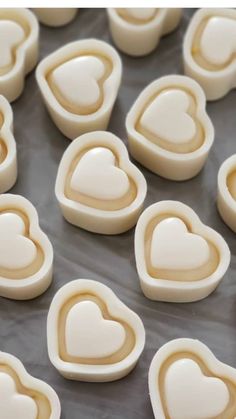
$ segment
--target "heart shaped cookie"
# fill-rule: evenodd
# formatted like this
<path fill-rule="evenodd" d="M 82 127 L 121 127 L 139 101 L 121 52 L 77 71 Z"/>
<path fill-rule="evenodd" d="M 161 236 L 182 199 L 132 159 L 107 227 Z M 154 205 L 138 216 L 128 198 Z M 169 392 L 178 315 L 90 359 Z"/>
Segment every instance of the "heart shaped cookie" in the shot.
<path fill-rule="evenodd" d="M 166 178 L 174 180 L 184 180 L 189 179 L 199 173 L 205 162 L 214 140 L 214 128 L 205 110 L 206 101 L 204 93 L 198 84 L 188 77 L 182 76 L 175 75 L 163 77 L 153 82 L 145 88 L 136 101 L 129 112 L 126 119 L 126 127 L 131 153 L 134 158 L 150 170 Z"/>
<path fill-rule="evenodd" d="M 187 302 L 196 301 L 206 297 L 214 290 L 223 277 L 228 268 L 230 261 L 230 251 L 225 241 L 217 232 L 203 224 L 193 210 L 187 206 L 177 201 L 163 201 L 152 205 L 143 212 L 138 221 L 135 233 L 135 252 L 136 264 L 142 289 L 146 297 L 155 300 L 175 302 Z"/>
<path fill-rule="evenodd" d="M 227 225 L 236 233 L 236 153 L 224 161 L 219 170 L 218 175 L 218 189 L 217 204 L 219 212 L 222 218 Z"/>
<path fill-rule="evenodd" d="M 236 11 L 233 9 L 224 9 L 204 8 L 196 12 L 193 17 L 186 32 L 183 47 L 183 53 L 185 73 L 199 82 L 203 88 L 205 92 L 207 100 L 216 100 L 227 94 L 232 88 L 236 87 L 236 62 L 235 58 L 236 44 L 235 40 L 236 32 Z"/>
<path fill-rule="evenodd" d="M 145 341 L 145 332 L 142 322 L 138 316 L 120 301 L 108 287 L 96 281 L 81 279 L 69 283 L 62 287 L 55 296 L 51 304 L 48 315 L 47 328 L 48 353 L 52 363 L 64 377 L 75 380 L 104 382 L 116 380 L 128 374 L 135 366 L 143 350 Z"/>
<path fill-rule="evenodd" d="M 37 20 L 32 12 L 26 9 L 21 8 L 11 9 L 6 9 L 2 8 L 0 11 L 0 92 L 10 103 L 19 97 L 23 90 L 25 76 L 35 67 L 38 56 L 38 48 L 39 28 Z"/>
<path fill-rule="evenodd" d="M 108 11 L 109 24 L 113 40 L 119 49 L 129 55 L 134 56 L 141 56 L 146 55 L 153 51 L 158 45 L 161 37 L 173 31 L 178 25 L 181 19 L 182 11 L 180 8 L 163 9 L 147 8 L 109 8 Z"/>
<path fill-rule="evenodd" d="M 78 226 L 97 233 L 106 234 L 118 234 L 128 230 L 134 226 L 141 211 L 146 194 L 146 182 L 141 172 L 130 162 L 126 148 L 119 138 L 108 132 L 100 131 L 86 134 L 73 141 L 64 154 L 59 167 L 58 172 L 55 189 L 56 195 L 62 210 L 64 217 L 70 222 Z"/>
<path fill-rule="evenodd" d="M 37 68 L 36 72 L 36 76 L 38 84 L 46 105 L 53 120 L 57 126 L 68 138 L 73 139 L 86 132 L 94 131 L 100 129 L 106 129 L 109 122 L 110 117 L 118 92 L 121 80 L 122 68 L 121 60 L 115 50 L 105 42 L 93 39 L 88 39 L 71 43 L 59 49 L 44 59 Z"/>
<path fill-rule="evenodd" d="M 28 200 L 18 195 L 5 194 L 0 196 L 0 295 L 8 298 L 19 299 L 28 299 L 33 298 L 43 293 L 51 283 L 52 275 L 53 249 L 50 242 L 46 235 L 40 229 L 38 223 L 38 216 L 36 210 Z"/>
<path fill-rule="evenodd" d="M 16 143 L 12 132 L 13 130 L 13 113 L 11 107 L 8 102 L 4 97 L 0 95 L 0 193 L 3 193 L 10 189 L 15 183 L 17 178 L 17 158 Z"/>
<path fill-rule="evenodd" d="M 208 347 L 196 340 L 190 339 L 179 339 L 168 342 L 155 355 L 150 366 L 149 373 L 149 387 L 151 400 L 155 418 L 158 419 L 195 419 L 218 418 L 224 419 L 235 418 L 236 414 L 236 400 L 235 396 L 236 382 L 236 370 L 218 361 Z"/>
<path fill-rule="evenodd" d="M 17 417 L 24 419 L 35 419 L 39 418 L 48 419 L 59 419 L 61 411 L 60 402 L 56 393 L 49 385 L 44 382 L 29 375 L 20 361 L 12 355 L 6 353 L 0 352 L 0 405 L 1 419 L 13 419 Z"/>

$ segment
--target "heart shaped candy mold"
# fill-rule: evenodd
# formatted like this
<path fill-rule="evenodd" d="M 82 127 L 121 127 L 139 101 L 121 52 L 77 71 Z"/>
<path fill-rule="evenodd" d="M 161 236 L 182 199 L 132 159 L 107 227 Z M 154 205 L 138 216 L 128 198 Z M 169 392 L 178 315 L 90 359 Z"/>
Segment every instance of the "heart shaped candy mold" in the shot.
<path fill-rule="evenodd" d="M 48 238 L 41 230 L 38 223 L 38 216 L 36 211 L 32 204 L 26 199 L 18 195 L 5 194 L 0 196 L 0 291 L 0 295 L 4 297 L 21 300 L 34 298 L 43 293 L 49 286 L 52 280 L 52 274 L 53 252 L 52 246 Z"/>
<path fill-rule="evenodd" d="M 73 141 L 64 154 L 60 163 L 55 188 L 55 192 L 63 214 L 66 219 L 73 224 L 93 232 L 104 234 L 118 234 L 128 230 L 134 226 L 142 209 L 143 204 L 146 194 L 146 182 L 141 172 L 130 162 L 126 148 L 120 139 L 108 132 L 100 131 L 86 134 Z"/>
<path fill-rule="evenodd" d="M 236 233 L 236 153 L 223 162 L 218 173 L 218 190 L 217 203 L 219 212 L 222 218 L 229 227 Z"/>
<path fill-rule="evenodd" d="M 236 400 L 235 396 L 236 384 L 236 370 L 216 359 L 212 352 L 204 344 L 199 341 L 191 339 L 177 339 L 167 343 L 158 350 L 151 363 L 149 371 L 149 389 L 154 415 L 156 419 L 204 419 L 208 418 L 217 419 L 234 419 L 236 415 Z"/>
<path fill-rule="evenodd" d="M 10 189 L 15 183 L 17 178 L 17 160 L 16 143 L 12 132 L 13 130 L 13 115 L 11 107 L 8 102 L 4 97 L 0 95 L 0 193 L 3 193 Z"/>
<path fill-rule="evenodd" d="M 118 298 L 108 287 L 96 281 L 81 279 L 70 282 L 62 287 L 55 296 L 51 304 L 48 315 L 47 328 L 48 354 L 52 363 L 64 377 L 75 380 L 101 382 L 117 380 L 128 374 L 135 366 L 143 350 L 145 342 L 145 331 L 141 319 L 125 305 Z"/>
<path fill-rule="evenodd" d="M 59 419 L 61 411 L 60 402 L 56 393 L 49 385 L 44 382 L 29 375 L 20 361 L 12 355 L 0 351 L 0 405 L 1 419 L 13 419 L 16 417 L 27 419 Z"/>
<path fill-rule="evenodd" d="M 196 175 L 202 168 L 206 160 L 214 140 L 214 129 L 205 109 L 206 102 L 203 90 L 197 83 L 188 77 L 176 75 L 171 75 L 158 79 L 145 88 L 133 105 L 126 118 L 126 128 L 128 136 L 130 151 L 133 157 L 147 168 L 155 173 L 172 180 L 184 180 L 189 179 Z"/>
<path fill-rule="evenodd" d="M 206 297 L 216 288 L 227 270 L 230 262 L 230 252 L 227 244 L 221 235 L 209 227 L 204 225 L 194 211 L 186 205 L 176 201 L 162 201 L 148 207 L 139 218 L 135 232 L 135 255 L 137 268 L 141 286 L 145 296 L 153 300 L 176 302 L 187 302 L 196 301 Z"/>
<path fill-rule="evenodd" d="M 37 20 L 32 12 L 26 9 L 20 8 L 10 9 L 2 8 L 0 12 L 0 92 L 10 103 L 19 97 L 23 90 L 25 77 L 36 65 L 38 57 L 38 49 L 39 27 Z"/>
<path fill-rule="evenodd" d="M 198 81 L 203 88 L 205 92 L 207 100 L 216 100 L 227 94 L 231 89 L 236 87 L 236 62 L 235 58 L 236 44 L 235 40 L 236 32 L 236 11 L 232 9 L 203 8 L 195 13 L 186 31 L 183 46 L 184 69 L 186 74 Z"/>

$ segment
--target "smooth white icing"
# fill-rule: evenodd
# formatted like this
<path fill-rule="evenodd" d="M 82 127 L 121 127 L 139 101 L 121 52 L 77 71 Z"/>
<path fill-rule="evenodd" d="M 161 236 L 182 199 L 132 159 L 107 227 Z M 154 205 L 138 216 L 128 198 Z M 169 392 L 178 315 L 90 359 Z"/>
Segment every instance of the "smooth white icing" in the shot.
<path fill-rule="evenodd" d="M 34 400 L 30 397 L 26 395 L 20 394 L 17 391 L 15 383 L 13 379 L 9 374 L 0 371 L 0 415 L 1 419 L 13 419 L 17 418 L 26 419 L 36 419 L 38 415 L 38 409 L 36 404 Z"/>
<path fill-rule="evenodd" d="M 105 67 L 102 61 L 97 57 L 87 55 L 89 56 L 80 56 L 63 63 L 52 72 L 52 81 L 56 86 L 64 98 L 72 105 L 85 108 L 95 104 L 99 99 L 101 94 L 98 82 L 101 79 L 105 72 Z"/>
<path fill-rule="evenodd" d="M 173 217 L 165 219 L 159 223 L 158 223 L 153 232 L 151 247 L 151 263 L 154 268 L 158 269 L 187 270 L 199 268 L 209 260 L 210 253 L 208 244 L 204 238 L 198 235 L 189 232 L 185 224 L 181 219 Z"/>
<path fill-rule="evenodd" d="M 196 362 L 190 359 L 184 358 L 171 364 L 166 373 L 164 384 L 164 388 L 166 404 L 170 419 L 208 419 L 217 417 L 225 410 L 230 399 L 229 391 L 225 383 L 218 378 L 205 376 Z"/>
<path fill-rule="evenodd" d="M 4 213 L 0 215 L 0 267 L 8 269 L 20 269 L 29 266 L 33 262 L 37 255 L 37 249 L 34 243 L 28 238 L 24 236 L 25 232 L 25 225 L 22 219 L 18 214 L 10 213 Z"/>
<path fill-rule="evenodd" d="M 23 28 L 17 23 L 13 21 L 5 20 L 0 20 L 0 68 L 10 66 L 13 61 L 13 48 L 15 47 L 23 41 L 25 36 Z"/>
<path fill-rule="evenodd" d="M 208 21 L 204 30 L 201 37 L 200 44 L 200 49 L 203 56 L 207 61 L 215 65 L 222 65 L 227 64 L 227 62 L 236 51 L 236 20 L 225 17 L 219 17 L 211 17 Z"/>
<path fill-rule="evenodd" d="M 69 312 L 66 321 L 65 334 L 66 344 L 66 348 L 69 355 L 84 358 L 103 358 L 111 355 L 120 349 L 124 345 L 126 335 L 124 327 L 116 321 L 104 319 L 101 311 L 98 305 L 91 301 L 87 300 L 75 304 Z"/>
<path fill-rule="evenodd" d="M 127 15 L 135 19 L 140 20 L 148 20 L 152 18 L 155 14 L 156 10 L 156 8 L 126 8 L 125 11 Z"/>
<path fill-rule="evenodd" d="M 74 190 L 85 195 L 98 199 L 107 200 L 118 199 L 122 197 L 128 192 L 130 184 L 129 179 L 126 173 L 118 167 L 115 166 L 115 156 L 112 151 L 104 147 L 95 147 L 84 154 L 77 166 L 71 178 L 70 186 Z"/>
<path fill-rule="evenodd" d="M 141 126 L 157 137 L 176 144 L 186 143 L 192 140 L 196 133 L 196 125 L 191 116 L 187 113 L 190 103 L 188 94 L 181 90 L 172 88 L 162 92 L 156 97 L 146 109 L 141 117 L 140 122 Z"/>

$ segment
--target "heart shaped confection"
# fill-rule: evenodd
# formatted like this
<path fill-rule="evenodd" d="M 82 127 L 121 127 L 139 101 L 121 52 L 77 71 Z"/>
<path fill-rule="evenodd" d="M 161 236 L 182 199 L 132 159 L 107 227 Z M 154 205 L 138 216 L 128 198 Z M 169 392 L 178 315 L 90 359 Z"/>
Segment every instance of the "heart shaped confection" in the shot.
<path fill-rule="evenodd" d="M 58 172 L 55 189 L 57 198 L 61 206 L 63 214 L 68 221 L 78 226 L 94 232 L 105 234 L 118 234 L 127 230 L 135 224 L 141 211 L 146 192 L 146 183 L 142 174 L 129 160 L 127 151 L 123 143 L 111 133 L 100 131 L 86 134 L 73 141 L 64 154 L 61 161 Z"/>
<path fill-rule="evenodd" d="M 236 400 L 235 396 L 236 382 L 236 370 L 218 361 L 207 347 L 198 341 L 190 339 L 177 339 L 166 344 L 157 352 L 152 361 L 149 372 L 149 385 L 150 395 L 154 413 L 155 419 L 214 419 L 218 418 L 225 419 L 234 419 L 236 416 Z"/>
<path fill-rule="evenodd" d="M 229 227 L 236 233 L 236 156 L 235 154 L 230 157 L 224 161 L 219 170 L 218 177 L 218 190 L 217 203 L 219 212 L 222 218 Z"/>
<path fill-rule="evenodd" d="M 53 252 L 51 244 L 46 235 L 39 229 L 37 212 L 29 201 L 22 197 L 17 195 L 6 194 L 0 196 L 0 295 L 10 298 L 19 299 L 27 299 L 36 297 L 46 290 L 50 284 L 52 279 L 52 268 Z"/>
<path fill-rule="evenodd" d="M 209 9 L 205 8 L 200 10 L 195 13 L 190 23 L 185 36 L 183 50 L 185 73 L 199 82 L 205 91 L 207 100 L 215 100 L 222 97 L 232 88 L 236 86 L 236 61 L 235 59 L 236 45 L 235 39 L 236 35 L 236 11 L 232 9 Z"/>
<path fill-rule="evenodd" d="M 32 12 L 24 8 L 8 9 L 2 8 L 0 11 L 0 93 L 10 102 L 14 101 L 23 91 L 25 75 L 29 73 L 33 69 L 36 64 L 38 56 L 38 44 L 39 28 L 37 20 Z"/>
<path fill-rule="evenodd" d="M 211 122 L 205 112 L 205 99 L 204 94 L 200 86 L 190 79 L 185 76 L 165 76 L 150 84 L 140 95 L 132 107 L 127 116 L 126 125 L 131 153 L 135 159 L 154 172 L 164 177 L 175 180 L 183 180 L 188 179 L 194 176 L 200 171 L 204 164 L 214 139 L 214 130 Z"/>
<path fill-rule="evenodd" d="M 39 65 L 36 72 L 36 76 L 38 84 L 46 105 L 55 123 L 58 127 L 68 138 L 73 139 L 86 132 L 94 131 L 100 129 L 106 129 L 109 122 L 110 117 L 118 92 L 121 80 L 122 70 L 122 63 L 115 49 L 103 41 L 92 39 L 77 41 L 64 46 L 45 58 Z"/>
<path fill-rule="evenodd" d="M 145 339 L 144 327 L 139 317 L 121 302 L 109 288 L 102 284 L 95 281 L 81 279 L 72 282 L 61 288 L 54 298 L 49 310 L 47 326 L 48 330 L 48 349 L 50 360 L 63 376 L 67 378 L 85 381 L 112 381 L 127 375 L 134 367 L 143 350 Z"/>
<path fill-rule="evenodd" d="M 142 289 L 145 295 L 150 299 L 163 301 L 184 302 L 195 301 L 204 298 L 214 290 L 226 271 L 230 261 L 230 254 L 229 249 L 223 238 L 213 230 L 203 225 L 193 210 L 178 201 L 162 201 L 147 208 L 139 218 L 135 233 L 135 251 L 136 263 Z"/>
<path fill-rule="evenodd" d="M 11 355 L 6 353 L 0 352 L 0 413 L 1 419 L 14 419 L 18 417 L 22 419 L 60 419 L 61 408 L 60 407 L 60 402 L 56 393 L 49 385 L 42 381 L 33 377 L 27 373 L 22 363 L 18 359 Z"/>

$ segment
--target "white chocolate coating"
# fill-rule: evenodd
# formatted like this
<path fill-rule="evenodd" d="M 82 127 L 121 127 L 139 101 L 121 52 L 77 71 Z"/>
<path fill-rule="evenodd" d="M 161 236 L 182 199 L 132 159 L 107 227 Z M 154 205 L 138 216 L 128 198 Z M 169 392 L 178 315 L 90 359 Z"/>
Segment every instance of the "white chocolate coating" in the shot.
<path fill-rule="evenodd" d="M 49 357 L 52 363 L 65 378 L 83 381 L 100 382 L 113 381 L 121 378 L 128 374 L 135 366 L 143 350 L 145 342 L 145 331 L 142 321 L 136 314 L 120 301 L 118 297 L 106 286 L 99 282 L 85 279 L 79 279 L 66 284 L 56 294 L 50 306 L 47 323 L 47 336 Z M 67 353 L 63 346 L 64 339 L 70 344 L 68 348 L 74 357 Z"/>
<path fill-rule="evenodd" d="M 189 179 L 197 175 L 204 165 L 214 140 L 214 128 L 210 119 L 206 113 L 206 101 L 204 93 L 200 86 L 193 80 L 185 76 L 172 75 L 162 77 L 154 81 L 143 90 L 131 108 L 126 119 L 126 127 L 131 155 L 145 167 L 157 174 L 168 179 L 180 181 Z"/>
<path fill-rule="evenodd" d="M 78 9 L 74 8 L 33 8 L 33 11 L 36 15 L 39 21 L 43 24 L 52 27 L 58 27 L 66 25 L 74 19 L 77 13 Z"/>
<path fill-rule="evenodd" d="M 231 89 L 236 87 L 236 62 L 235 57 L 236 45 L 235 41 L 236 31 L 236 11 L 233 9 L 223 9 L 205 8 L 197 11 L 192 18 L 185 34 L 183 49 L 184 68 L 185 74 L 195 79 L 201 85 L 205 92 L 207 100 L 216 100 L 221 98 L 228 93 Z"/>
<path fill-rule="evenodd" d="M 214 290 L 222 279 L 229 266 L 230 260 L 230 251 L 227 244 L 221 235 L 211 228 L 204 225 L 193 210 L 184 204 L 176 201 L 162 201 L 148 207 L 141 215 L 138 221 L 135 232 L 135 252 L 136 264 L 142 290 L 147 298 L 158 301 L 179 302 L 188 302 L 197 301 L 206 297 Z M 182 220 L 185 226 L 178 221 L 178 233 L 173 231 L 165 231 L 167 225 L 170 221 L 173 222 L 173 218 Z M 161 263 L 161 269 L 157 270 L 150 266 L 150 253 L 153 265 Z M 157 236 L 155 228 L 161 228 L 161 236 Z M 184 246 L 187 238 L 189 247 Z M 180 237 L 176 238 L 176 235 L 182 235 L 181 241 Z M 149 249 L 151 241 L 151 253 Z M 161 261 L 156 258 L 161 257 Z M 168 271 L 162 268 L 168 268 Z M 179 256 L 178 261 L 176 256 Z M 186 234 L 187 225 L 188 229 Z"/>
<path fill-rule="evenodd" d="M 236 401 L 235 397 L 236 379 L 236 370 L 229 366 L 220 362 L 213 354 L 206 345 L 197 340 L 191 339 L 177 339 L 167 343 L 160 348 L 155 355 L 151 363 L 149 371 L 149 391 L 155 419 L 166 419 L 166 417 L 173 419 L 195 419 L 218 418 L 225 419 L 234 418 L 236 414 Z"/>
<path fill-rule="evenodd" d="M 236 175 L 235 177 L 236 171 L 236 153 L 224 161 L 219 170 L 218 175 L 218 187 L 217 204 L 219 212 L 222 218 L 227 225 L 236 233 Z"/>
<path fill-rule="evenodd" d="M 159 43 L 161 37 L 173 31 L 178 25 L 181 19 L 182 11 L 180 8 L 164 9 L 143 8 L 121 9 L 107 8 L 110 29 L 113 40 L 117 47 L 123 52 L 132 56 L 140 56 L 147 55 L 155 49 Z"/>
<path fill-rule="evenodd" d="M 0 58 L 0 93 L 10 102 L 16 100 L 22 92 L 24 87 L 25 77 L 35 67 L 38 57 L 38 49 L 39 27 L 37 20 L 32 12 L 26 9 L 20 8 L 4 9 L 3 7 L 0 11 Z"/>
<path fill-rule="evenodd" d="M 36 70 L 36 76 L 39 87 L 45 103 L 54 122 L 64 135 L 71 139 L 73 139 L 82 134 L 88 132 L 107 128 L 112 110 L 117 96 L 121 80 L 122 70 L 122 63 L 115 49 L 106 43 L 95 39 L 87 39 L 70 43 L 59 49 L 41 61 Z M 90 96 L 89 103 L 93 102 L 100 92 L 100 97 L 95 107 L 74 107 L 70 100 L 72 95 L 72 101 L 81 104 L 81 101 L 87 100 L 87 94 L 80 95 L 80 88 L 84 93 L 84 79 L 86 78 L 86 86 L 89 85 L 89 90 Z M 63 95 L 67 97 L 67 106 L 60 99 L 54 90 L 51 78 L 53 70 L 54 76 L 59 72 L 59 76 L 60 87 L 63 91 Z M 96 78 L 102 73 L 103 62 L 106 62 L 107 68 L 104 76 L 99 82 Z M 89 68 L 85 76 L 84 68 Z M 66 80 L 66 84 L 61 81 L 62 79 Z M 71 67 L 75 68 L 71 73 Z M 78 73 L 78 66 L 81 68 Z M 67 93 L 67 86 L 70 87 Z M 82 72 L 82 82 L 81 79 L 81 70 Z M 81 67 L 81 60 L 83 63 Z"/>

